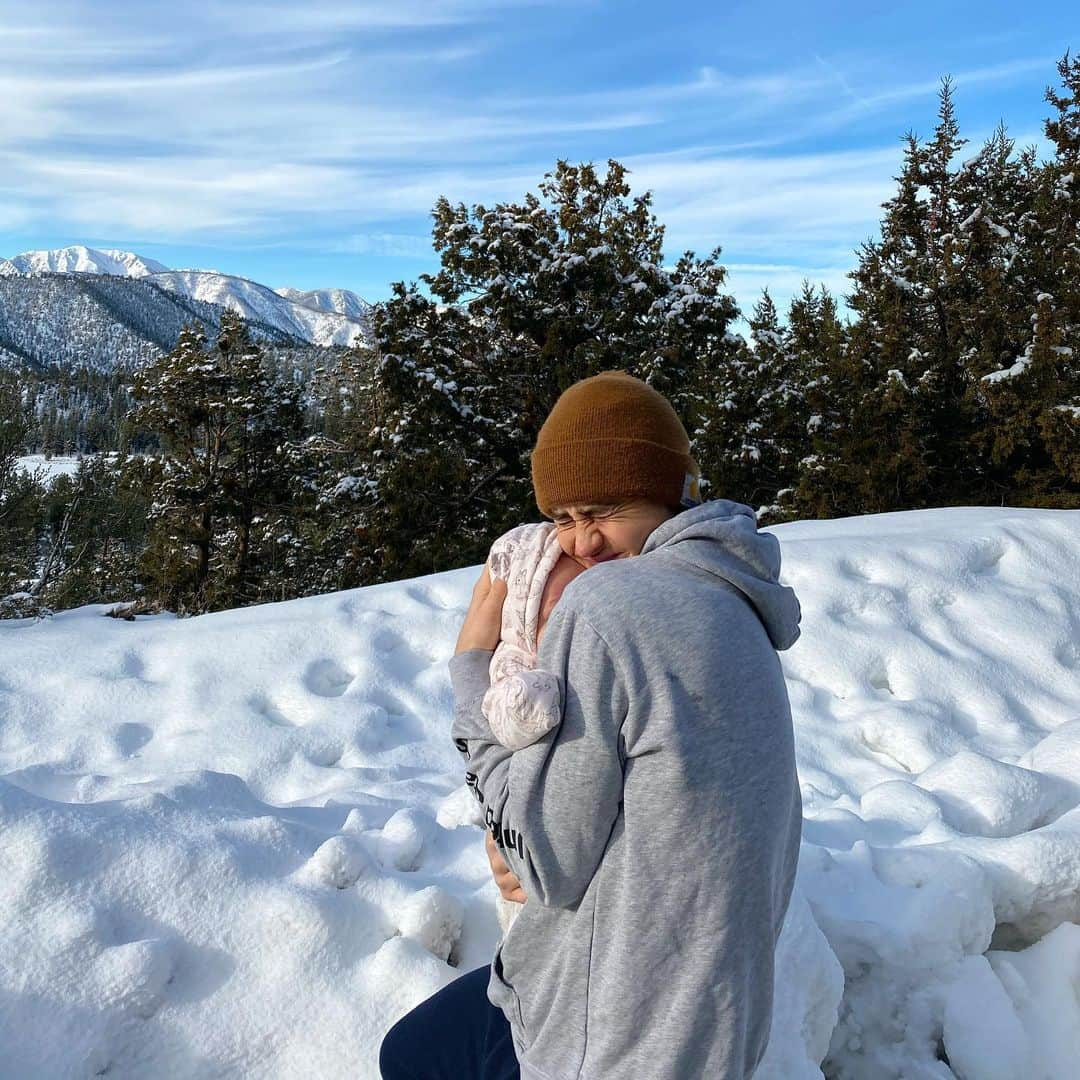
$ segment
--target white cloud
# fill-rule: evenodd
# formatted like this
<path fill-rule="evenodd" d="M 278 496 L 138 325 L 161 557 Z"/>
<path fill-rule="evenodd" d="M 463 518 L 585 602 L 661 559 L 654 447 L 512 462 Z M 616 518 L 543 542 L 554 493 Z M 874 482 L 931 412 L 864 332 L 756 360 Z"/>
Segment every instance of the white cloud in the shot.
<path fill-rule="evenodd" d="M 274 2 L 261 1 L 257 3 L 235 2 L 210 7 L 205 13 L 208 21 L 249 34 L 255 29 L 262 33 L 338 33 L 350 30 L 384 30 L 437 28 L 473 23 L 499 13 L 522 8 L 543 6 L 545 0 L 393 0 L 349 0 L 345 3 L 322 2 L 298 4 L 293 0 Z"/>
<path fill-rule="evenodd" d="M 356 233 L 329 245 L 329 251 L 348 253 L 424 259 L 431 258 L 433 249 L 430 235 L 401 234 L 395 233 L 368 232 L 370 233 Z"/>
<path fill-rule="evenodd" d="M 901 157 L 897 144 L 827 151 L 805 141 L 934 93 L 937 83 L 915 78 L 889 85 L 868 57 L 821 57 L 749 71 L 716 61 L 668 79 L 631 75 L 623 87 L 567 88 L 554 78 L 533 92 L 464 90 L 459 73 L 479 56 L 497 51 L 511 15 L 571 0 L 357 0 L 196 2 L 185 6 L 181 23 L 158 4 L 50 0 L 47 10 L 0 2 L 0 220 L 77 234 L 141 236 L 149 241 L 294 245 L 361 254 L 423 256 L 429 243 L 421 235 L 435 198 L 489 203 L 531 191 L 556 156 L 625 160 L 636 190 L 653 189 L 671 250 L 724 246 L 740 296 L 757 292 L 766 260 L 774 280 L 797 287 L 804 269 L 813 280 L 840 281 L 858 242 L 874 231 Z M 1050 67 L 1048 61 L 1021 59 L 956 74 L 957 87 L 1007 82 Z M 686 145 L 678 153 L 628 153 L 644 145 Z"/>

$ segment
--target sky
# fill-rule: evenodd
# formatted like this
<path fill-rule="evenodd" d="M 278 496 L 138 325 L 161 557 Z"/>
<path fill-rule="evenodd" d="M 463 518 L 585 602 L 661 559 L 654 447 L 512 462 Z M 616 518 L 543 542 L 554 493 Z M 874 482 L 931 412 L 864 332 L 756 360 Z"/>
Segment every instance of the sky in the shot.
<path fill-rule="evenodd" d="M 1040 139 L 1057 58 L 1080 47 L 1080 10 L 1064 0 L 878 3 L 618 2 L 611 0 L 292 0 L 187 0 L 182 4 L 0 0 L 0 256 L 75 244 L 131 250 L 175 268 L 212 268 L 277 286 L 351 288 L 372 302 L 387 297 L 390 284 L 437 268 L 430 242 L 430 211 L 439 194 L 468 204 L 522 198 L 558 160 L 625 162 L 635 191 L 652 190 L 670 255 L 720 246 L 739 305 L 748 311 L 766 285 L 782 305 L 806 278 L 843 294 L 858 245 L 875 233 L 880 203 L 891 194 L 905 131 L 932 132 L 941 76 L 953 77 L 961 129 L 976 145 L 1002 119 L 1022 146 Z"/>

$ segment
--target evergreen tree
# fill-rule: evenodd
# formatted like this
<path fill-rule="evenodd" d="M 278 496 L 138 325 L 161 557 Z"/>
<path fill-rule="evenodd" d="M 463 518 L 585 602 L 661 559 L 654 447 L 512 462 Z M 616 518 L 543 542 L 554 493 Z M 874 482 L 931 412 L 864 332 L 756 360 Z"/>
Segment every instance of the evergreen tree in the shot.
<path fill-rule="evenodd" d="M 379 352 L 369 390 L 370 427 L 357 451 L 359 469 L 334 481 L 334 490 L 347 491 L 361 535 L 356 573 L 363 582 L 420 573 L 479 559 L 497 531 L 536 516 L 529 480 L 529 454 L 540 426 L 559 393 L 574 381 L 604 370 L 624 368 L 669 395 L 694 437 L 701 433 L 713 407 L 711 386 L 735 356 L 737 343 L 726 329 L 737 311 L 725 288 L 718 250 L 701 259 L 687 252 L 670 268 L 662 267 L 663 231 L 652 212 L 649 194 L 632 196 L 624 167 L 612 161 L 603 175 L 592 166 L 561 163 L 521 202 L 469 208 L 440 200 L 434 211 L 434 240 L 441 271 L 421 278 L 432 296 L 400 283 L 372 317 Z"/>
<path fill-rule="evenodd" d="M 954 159 L 964 144 L 957 127 L 950 83 L 946 79 L 941 91 L 938 125 L 928 144 L 909 134 L 895 196 L 885 204 L 880 239 L 863 244 L 848 303 L 857 316 L 847 336 L 846 353 L 824 384 L 837 398 L 814 407 L 817 431 L 810 469 L 814 482 L 803 485 L 803 506 L 816 512 L 854 513 L 978 501 L 987 484 L 985 463 L 973 450 L 985 411 L 971 392 L 980 359 L 1010 337 L 1017 319 L 1007 304 L 1017 247 L 1011 228 L 1020 191 L 1023 168 L 1011 159 L 1012 145 L 1001 129 L 973 159 L 958 165 Z"/>
<path fill-rule="evenodd" d="M 1004 498 L 1020 504 L 1080 507 L 1080 224 L 1080 62 L 1067 55 L 1057 64 L 1063 91 L 1048 90 L 1046 96 L 1056 114 L 1045 123 L 1045 132 L 1055 149 L 1054 158 L 1036 169 L 1031 154 L 1022 162 L 1030 194 L 1025 197 L 1018 226 L 1020 241 L 1016 255 L 1016 296 L 1023 306 L 1017 316 L 1017 332 L 992 364 L 984 364 L 977 394 L 987 410 L 987 422 L 978 441 L 990 458 Z"/>
<path fill-rule="evenodd" d="M 271 592 L 279 552 L 274 542 L 287 506 L 288 477 L 283 467 L 285 446 L 299 432 L 299 413 L 293 388 L 265 371 L 260 347 L 252 342 L 242 321 L 230 314 L 223 317 L 217 342 L 208 349 L 201 329 L 186 327 L 173 351 L 137 373 L 132 390 L 138 403 L 138 422 L 156 432 L 164 449 L 152 480 L 154 528 L 145 566 L 160 599 L 174 609 L 206 609 L 251 602 Z"/>
<path fill-rule="evenodd" d="M 17 459 L 23 452 L 27 429 L 18 384 L 0 372 L 0 617 L 22 616 L 36 613 L 37 603 L 12 594 L 24 594 L 32 576 L 37 552 L 37 537 L 36 526 L 40 513 L 41 486 L 34 478 L 18 467 Z"/>

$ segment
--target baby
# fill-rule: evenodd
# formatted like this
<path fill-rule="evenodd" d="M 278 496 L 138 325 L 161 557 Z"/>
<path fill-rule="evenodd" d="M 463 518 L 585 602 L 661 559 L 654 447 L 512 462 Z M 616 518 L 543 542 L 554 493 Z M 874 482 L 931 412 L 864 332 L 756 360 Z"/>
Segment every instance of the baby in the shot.
<path fill-rule="evenodd" d="M 481 708 L 497 741 L 513 751 L 534 743 L 562 721 L 562 688 L 557 675 L 536 669 L 538 644 L 548 617 L 566 585 L 585 568 L 562 552 L 553 523 L 520 525 L 494 542 L 487 563 L 492 580 L 506 580 L 507 592 L 502 614 L 501 636 L 489 666 L 491 686 L 484 696 Z M 505 934 L 521 906 L 498 897 L 499 920 Z"/>
<path fill-rule="evenodd" d="M 578 564 L 563 554 L 552 523 L 522 525 L 501 536 L 492 546 L 487 563 L 492 580 L 502 579 L 508 584 L 502 614 L 501 637 L 490 663 L 491 686 L 483 699 L 482 710 L 497 741 L 515 751 L 535 742 L 560 722 L 562 702 L 558 676 L 535 669 L 539 640 L 549 611 L 568 578 L 564 566 L 580 571 Z M 557 566 L 561 573 L 553 574 Z"/>

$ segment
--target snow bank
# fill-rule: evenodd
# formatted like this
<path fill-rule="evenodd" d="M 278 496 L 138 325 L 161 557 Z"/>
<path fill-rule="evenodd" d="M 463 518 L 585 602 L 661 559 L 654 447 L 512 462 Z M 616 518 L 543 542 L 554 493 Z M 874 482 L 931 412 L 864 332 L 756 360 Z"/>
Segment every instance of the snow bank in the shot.
<path fill-rule="evenodd" d="M 374 1076 L 377 1041 L 397 1016 L 461 972 L 488 961 L 497 934 L 492 887 L 457 755 L 446 738 L 451 706 L 445 667 L 477 571 L 468 571 L 194 619 L 111 620 L 89 607 L 39 623 L 0 623 L 0 1046 L 0 1076 Z M 830 1075 L 836 1078 L 1066 1076 L 1080 1051 L 1080 1008 L 1072 991 L 1080 976 L 1080 767 L 1080 514 L 1060 511 L 940 510 L 779 527 L 787 576 L 804 601 L 804 638 L 785 658 L 796 723 L 806 822 L 798 889 L 778 949 L 775 1029 L 761 1077 L 774 1080 Z"/>

